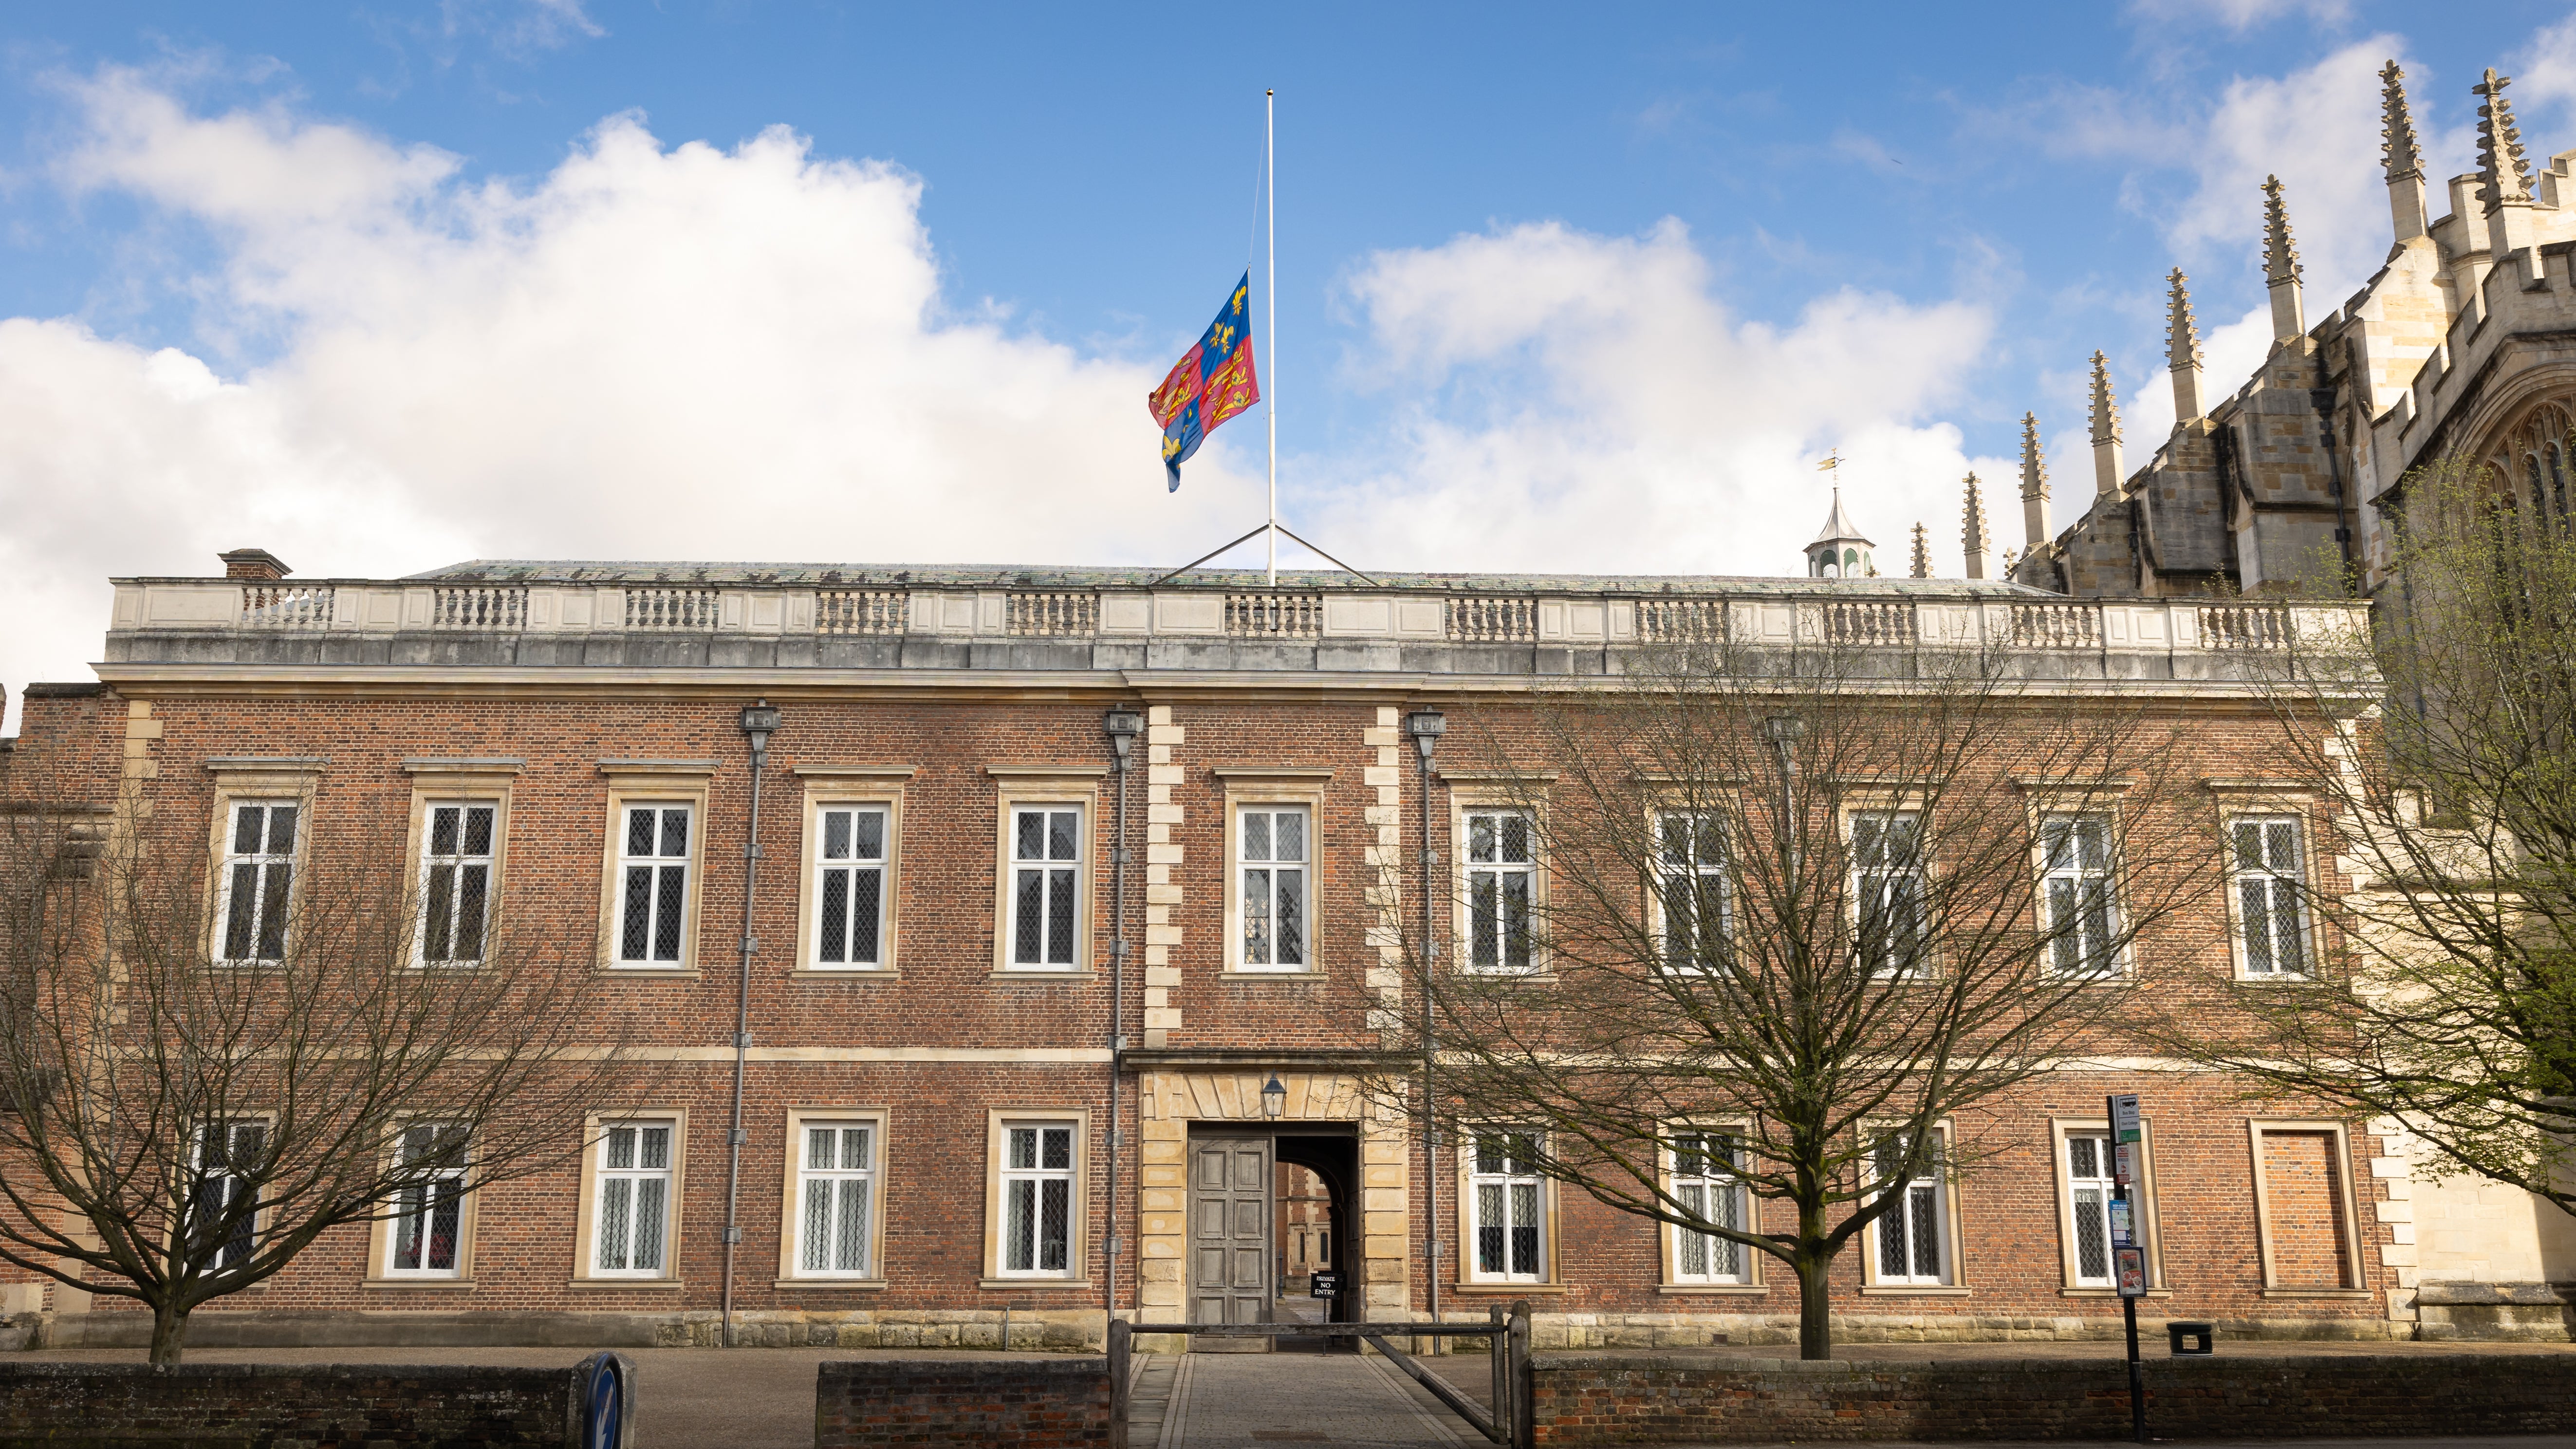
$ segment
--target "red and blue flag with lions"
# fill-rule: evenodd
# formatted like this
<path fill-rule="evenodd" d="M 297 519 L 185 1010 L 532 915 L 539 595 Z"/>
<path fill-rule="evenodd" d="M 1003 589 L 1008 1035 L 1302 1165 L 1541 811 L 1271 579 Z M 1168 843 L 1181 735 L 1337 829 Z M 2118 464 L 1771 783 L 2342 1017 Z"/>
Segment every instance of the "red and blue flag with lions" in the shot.
<path fill-rule="evenodd" d="M 1162 452 L 1171 492 L 1179 487 L 1180 465 L 1194 455 L 1210 431 L 1260 400 L 1248 308 L 1248 270 L 1199 342 L 1183 356 L 1149 398 L 1149 409 L 1164 433 Z"/>

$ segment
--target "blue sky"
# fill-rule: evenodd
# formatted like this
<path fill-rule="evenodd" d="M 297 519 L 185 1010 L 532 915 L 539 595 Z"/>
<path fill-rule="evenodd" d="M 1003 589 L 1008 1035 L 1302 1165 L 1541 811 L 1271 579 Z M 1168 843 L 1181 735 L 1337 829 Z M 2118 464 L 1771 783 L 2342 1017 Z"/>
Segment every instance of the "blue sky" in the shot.
<path fill-rule="evenodd" d="M 1289 521 L 1364 567 L 1786 572 L 1826 505 L 1810 459 L 1840 445 L 1856 517 L 1897 564 L 1918 518 L 1955 575 L 1960 474 L 1978 469 L 2010 543 L 2020 414 L 2040 412 L 2063 525 L 2081 504 L 2084 359 L 2104 348 L 2122 388 L 2133 464 L 2165 434 L 2162 274 L 2190 271 L 2216 386 L 2233 386 L 2255 355 L 2261 176 L 2284 175 L 2318 317 L 2361 282 L 2387 248 L 2374 70 L 2403 58 L 2435 181 L 2469 167 L 2470 84 L 2487 64 L 2511 71 L 2534 156 L 2576 144 L 2576 29 L 2566 6 L 2490 5 L 2436 29 L 2425 6 L 2173 0 L 2114 7 L 1335 6 L 1162 9 L 503 0 L 356 4 L 19 6 L 0 26 L 0 499 L 26 633 L 0 648 L 0 679 L 79 677 L 104 623 L 106 575 L 205 571 L 217 549 L 260 543 L 314 576 L 406 572 L 473 555 L 1176 563 L 1258 521 L 1258 422 L 1232 424 L 1166 498 L 1141 397 L 1247 263 L 1263 86 L 1280 90 L 1279 400 Z"/>

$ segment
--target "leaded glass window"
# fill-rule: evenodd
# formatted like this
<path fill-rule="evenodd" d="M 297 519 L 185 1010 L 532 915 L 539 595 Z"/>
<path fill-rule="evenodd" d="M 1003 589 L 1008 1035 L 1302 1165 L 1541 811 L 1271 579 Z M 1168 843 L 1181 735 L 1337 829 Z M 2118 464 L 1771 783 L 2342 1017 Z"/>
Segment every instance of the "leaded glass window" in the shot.
<path fill-rule="evenodd" d="M 1304 807 L 1247 807 L 1238 812 L 1238 850 L 1241 873 L 1239 966 L 1251 970 L 1305 970 L 1309 964 L 1310 815 Z"/>
<path fill-rule="evenodd" d="M 884 806 L 832 806 L 817 811 L 815 878 L 816 894 L 814 962 L 821 967 L 866 969 L 883 966 L 889 812 Z"/>
<path fill-rule="evenodd" d="M 624 965 L 675 967 L 682 962 L 692 840 L 692 807 L 685 804 L 634 804 L 624 808 L 620 844 L 621 901 L 616 961 Z"/>

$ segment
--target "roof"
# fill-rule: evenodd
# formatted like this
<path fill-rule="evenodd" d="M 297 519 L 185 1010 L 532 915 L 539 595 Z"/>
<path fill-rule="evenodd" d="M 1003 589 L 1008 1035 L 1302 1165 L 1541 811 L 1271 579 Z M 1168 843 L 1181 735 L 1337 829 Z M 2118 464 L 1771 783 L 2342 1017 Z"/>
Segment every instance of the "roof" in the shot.
<path fill-rule="evenodd" d="M 1837 486 L 1833 491 L 1831 508 L 1822 530 L 1808 547 L 1826 543 L 1857 542 L 1874 546 L 1846 517 Z"/>
<path fill-rule="evenodd" d="M 1169 569 L 1040 565 L 947 565 L 575 560 L 470 560 L 408 576 L 409 582 L 523 585 L 603 585 L 633 584 L 850 588 L 1143 589 L 1163 581 Z M 1593 593 L 1691 595 L 1846 595 L 1852 582 L 1779 576 L 1454 573 L 1379 572 L 1365 578 L 1341 571 L 1281 571 L 1278 588 L 1312 592 Z M 1892 593 L 1995 594 L 2055 598 L 2059 595 L 2004 581 L 1882 579 L 1869 580 L 1870 587 Z M 1259 590 L 1271 587 L 1261 570 L 1196 569 L 1163 585 L 1178 590 Z"/>

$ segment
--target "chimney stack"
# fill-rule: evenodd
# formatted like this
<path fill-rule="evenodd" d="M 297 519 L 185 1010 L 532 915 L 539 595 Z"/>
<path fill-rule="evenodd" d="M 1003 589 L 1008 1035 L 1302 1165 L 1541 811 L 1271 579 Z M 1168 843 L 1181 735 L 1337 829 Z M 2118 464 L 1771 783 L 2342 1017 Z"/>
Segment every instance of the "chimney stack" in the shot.
<path fill-rule="evenodd" d="M 221 553 L 218 557 L 224 565 L 226 579 L 272 581 L 286 577 L 292 570 L 274 555 L 263 549 L 243 548 Z"/>
<path fill-rule="evenodd" d="M 2098 494 L 2112 494 L 2119 490 L 2124 480 L 2120 420 L 2107 371 L 2106 355 L 2098 349 L 2092 356 L 2091 403 L 2091 432 Z"/>
<path fill-rule="evenodd" d="M 2429 221 L 2419 147 L 2403 85 L 2404 72 L 2392 58 L 2380 74 L 2383 81 L 2383 160 L 2396 241 L 2402 243 L 2428 233 Z"/>
<path fill-rule="evenodd" d="M 2293 341 L 2305 335 L 2300 266 L 2277 175 L 2271 175 L 2264 184 L 2266 232 L 2266 282 L 2269 289 L 2276 344 Z"/>

